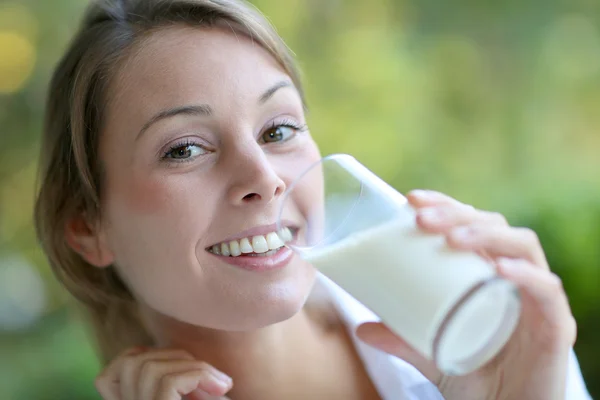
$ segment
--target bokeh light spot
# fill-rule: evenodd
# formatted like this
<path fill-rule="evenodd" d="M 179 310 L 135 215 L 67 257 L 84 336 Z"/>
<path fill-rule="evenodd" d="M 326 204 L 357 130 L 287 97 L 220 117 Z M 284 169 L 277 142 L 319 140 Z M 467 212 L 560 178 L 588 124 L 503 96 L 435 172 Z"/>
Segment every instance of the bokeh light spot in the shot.
<path fill-rule="evenodd" d="M 31 41 L 21 34 L 10 31 L 0 31 L 0 93 L 13 93 L 18 91 L 25 85 L 31 75 L 35 64 L 36 56 L 35 49 Z"/>
<path fill-rule="evenodd" d="M 23 259 L 17 256 L 4 256 L 0 255 L 0 332 L 16 331 L 26 329 L 35 323 L 42 315 L 45 309 L 47 301 L 46 297 L 46 293 L 43 281 L 36 269 Z"/>

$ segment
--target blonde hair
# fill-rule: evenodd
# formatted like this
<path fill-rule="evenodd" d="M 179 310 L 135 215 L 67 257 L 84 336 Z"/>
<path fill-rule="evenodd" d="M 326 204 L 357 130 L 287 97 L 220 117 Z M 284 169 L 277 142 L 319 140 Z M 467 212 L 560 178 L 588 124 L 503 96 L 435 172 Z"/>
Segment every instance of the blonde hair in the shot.
<path fill-rule="evenodd" d="M 88 222 L 97 221 L 101 214 L 102 170 L 98 155 L 98 140 L 102 127 L 104 107 L 108 96 L 107 91 L 121 63 L 128 55 L 134 45 L 146 35 L 177 24 L 207 28 L 223 22 L 239 33 L 245 34 L 268 51 L 280 64 L 294 82 L 304 101 L 300 78 L 291 52 L 262 14 L 242 0 L 100 0 L 92 3 L 85 14 L 82 25 L 55 71 L 50 85 L 43 136 L 40 170 L 40 187 L 35 208 L 35 220 L 37 233 L 55 275 L 71 294 L 81 303 L 95 335 L 102 360 L 106 362 L 129 346 L 153 344 L 142 324 L 132 295 L 112 267 L 100 269 L 90 265 L 68 245 L 65 236 L 67 222 L 78 216 L 84 216 Z"/>

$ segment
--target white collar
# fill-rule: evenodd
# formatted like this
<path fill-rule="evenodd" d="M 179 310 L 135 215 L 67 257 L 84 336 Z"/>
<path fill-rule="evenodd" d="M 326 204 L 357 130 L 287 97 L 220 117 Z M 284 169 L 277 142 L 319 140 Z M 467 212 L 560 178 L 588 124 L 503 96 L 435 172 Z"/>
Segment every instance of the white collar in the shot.
<path fill-rule="evenodd" d="M 319 272 L 317 281 L 328 293 L 340 316 L 343 320 L 351 336 L 358 353 L 372 381 L 383 400 L 444 400 L 437 387 L 421 374 L 416 368 L 404 361 L 365 344 L 356 337 L 355 330 L 362 322 L 381 321 L 376 315 L 345 291 Z M 566 400 L 591 400 L 581 373 L 575 353 L 571 349 L 567 379 Z"/>
<path fill-rule="evenodd" d="M 319 273 L 317 284 L 321 284 L 328 292 L 340 316 L 343 320 L 351 336 L 358 354 L 362 360 L 366 370 L 381 397 L 385 400 L 444 400 L 434 384 L 429 381 L 415 368 L 410 364 L 398 358 L 376 349 L 364 343 L 356 337 L 355 330 L 361 323 L 381 320 L 375 314 L 330 280 Z"/>

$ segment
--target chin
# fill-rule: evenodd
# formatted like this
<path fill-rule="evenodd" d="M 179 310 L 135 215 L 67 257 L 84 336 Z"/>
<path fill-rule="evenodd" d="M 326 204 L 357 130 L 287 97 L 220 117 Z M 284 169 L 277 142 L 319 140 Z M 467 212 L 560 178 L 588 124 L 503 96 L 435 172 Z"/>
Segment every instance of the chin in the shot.
<path fill-rule="evenodd" d="M 222 321 L 226 325 L 225 330 L 238 331 L 255 330 L 285 321 L 296 315 L 304 306 L 312 290 L 316 276 L 316 270 L 308 264 L 297 269 L 303 274 L 293 274 L 284 279 L 261 284 L 259 288 L 255 284 L 248 287 L 243 296 L 228 304 L 229 312 L 225 312 L 221 315 L 228 315 L 227 321 Z"/>
<path fill-rule="evenodd" d="M 246 275 L 240 280 L 238 274 L 233 280 L 230 275 L 225 279 L 220 279 L 201 286 L 203 290 L 198 290 L 198 284 L 192 280 L 180 284 L 182 290 L 169 296 L 170 304 L 164 304 L 164 297 L 157 299 L 155 293 L 149 294 L 148 300 L 156 300 L 148 302 L 149 306 L 161 314 L 181 323 L 210 329 L 235 332 L 256 330 L 291 319 L 303 308 L 312 290 L 316 277 L 316 271 L 312 265 L 296 259 L 286 272 L 268 276 L 257 273 L 251 277 Z M 192 303 L 200 306 L 190 307 Z"/>

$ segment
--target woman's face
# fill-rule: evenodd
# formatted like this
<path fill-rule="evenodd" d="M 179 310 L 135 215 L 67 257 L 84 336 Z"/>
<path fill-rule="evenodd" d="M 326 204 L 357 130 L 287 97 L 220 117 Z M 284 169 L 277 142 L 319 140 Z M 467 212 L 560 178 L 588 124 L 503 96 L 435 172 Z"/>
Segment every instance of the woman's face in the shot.
<path fill-rule="evenodd" d="M 315 270 L 280 244 L 273 232 L 283 192 L 300 172 L 321 157 L 307 129 L 301 99 L 290 78 L 267 51 L 240 34 L 218 29 L 198 29 L 179 27 L 154 33 L 124 65 L 116 82 L 112 87 L 106 122 L 101 139 L 100 154 L 104 168 L 102 234 L 107 252 L 123 278 L 139 300 L 160 314 L 188 323 L 217 329 L 240 330 L 256 328 L 289 318 L 303 305 L 313 283 Z M 284 217 L 292 227 L 299 221 L 304 210 L 320 196 L 308 186 L 295 191 Z M 254 254 L 236 257 L 214 254 L 226 244 L 224 252 L 237 253 L 235 242 L 246 252 L 248 244 L 242 238 L 248 238 Z M 275 250 L 266 253 L 265 243 Z"/>

